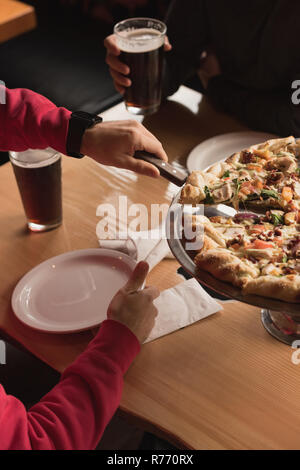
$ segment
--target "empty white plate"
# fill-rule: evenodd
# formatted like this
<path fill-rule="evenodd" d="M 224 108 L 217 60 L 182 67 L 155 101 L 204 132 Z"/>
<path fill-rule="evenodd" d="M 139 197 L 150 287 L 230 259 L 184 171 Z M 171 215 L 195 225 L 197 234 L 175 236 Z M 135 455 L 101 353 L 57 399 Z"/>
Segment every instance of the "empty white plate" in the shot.
<path fill-rule="evenodd" d="M 204 170 L 214 163 L 228 157 L 234 153 L 253 145 L 277 137 L 276 135 L 259 132 L 245 131 L 247 132 L 237 132 L 218 135 L 207 140 L 206 140 L 195 147 L 190 153 L 187 159 L 187 167 L 190 172 L 196 170 Z"/>
<path fill-rule="evenodd" d="M 99 324 L 105 319 L 108 306 L 115 293 L 127 282 L 136 264 L 134 260 L 120 252 L 107 249 L 96 248 L 69 252 L 49 259 L 34 268 L 21 279 L 15 288 L 12 297 L 12 307 L 15 314 L 20 321 L 33 328 L 42 331 L 61 333 L 80 331 L 91 328 Z"/>

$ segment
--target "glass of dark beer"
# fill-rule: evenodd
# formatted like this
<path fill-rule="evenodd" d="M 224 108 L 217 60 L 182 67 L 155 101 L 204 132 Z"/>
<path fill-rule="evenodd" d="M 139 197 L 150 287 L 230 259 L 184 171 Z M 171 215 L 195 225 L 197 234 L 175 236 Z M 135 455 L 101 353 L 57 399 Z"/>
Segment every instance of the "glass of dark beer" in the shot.
<path fill-rule="evenodd" d="M 120 22 L 115 25 L 114 30 L 118 46 L 121 51 L 120 60 L 128 65 L 130 69 L 129 77 L 132 83 L 131 86 L 126 88 L 124 99 L 127 110 L 136 115 L 142 115 L 153 114 L 158 110 L 161 101 L 162 79 L 162 72 L 164 48 L 164 40 L 166 32 L 166 25 L 162 22 L 158 20 L 149 18 L 132 18 Z"/>
<path fill-rule="evenodd" d="M 59 226 L 62 221 L 62 200 L 61 177 L 61 155 L 52 149 L 48 148 L 43 150 L 29 150 L 22 152 L 10 152 L 10 159 L 19 189 L 25 212 L 29 229 L 34 232 L 39 232 L 53 229 Z"/>

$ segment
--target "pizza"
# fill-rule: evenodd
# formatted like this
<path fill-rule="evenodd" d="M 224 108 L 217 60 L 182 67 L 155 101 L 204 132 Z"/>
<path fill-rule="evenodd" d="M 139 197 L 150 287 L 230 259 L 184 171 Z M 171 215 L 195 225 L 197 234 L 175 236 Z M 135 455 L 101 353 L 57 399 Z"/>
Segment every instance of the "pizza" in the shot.
<path fill-rule="evenodd" d="M 209 204 L 224 203 L 232 204 L 237 209 L 246 207 L 262 211 L 269 208 L 282 209 L 286 212 L 295 212 L 300 210 L 300 145 L 293 136 L 281 139 L 273 139 L 241 151 L 234 154 L 225 160 L 215 164 L 205 171 L 193 171 L 189 176 L 186 183 L 181 192 L 180 203 L 195 205 L 201 203 Z"/>
<path fill-rule="evenodd" d="M 240 288 L 243 294 L 253 294 L 295 303 L 300 302 L 300 176 L 298 164 L 300 157 L 300 144 L 292 137 L 281 139 L 274 139 L 234 154 L 224 161 L 215 164 L 206 171 L 196 171 L 191 174 L 181 192 L 180 199 L 181 204 L 211 204 L 222 203 L 244 208 L 250 206 L 254 212 L 239 212 L 233 217 L 211 217 L 191 215 L 188 222 L 196 232 L 198 226 L 204 227 L 202 248 L 195 253 L 194 260 L 197 268 L 207 271 L 217 278 Z"/>
<path fill-rule="evenodd" d="M 196 234 L 197 225 L 204 227 L 203 236 L 203 246 L 197 253 L 194 260 L 197 267 L 209 272 L 215 277 L 223 281 L 228 282 L 242 289 L 242 293 L 260 295 L 290 302 L 300 302 L 300 225 L 296 224 L 288 225 L 284 223 L 285 212 L 276 210 L 269 210 L 264 216 L 252 213 L 238 213 L 233 217 L 221 217 L 191 216 L 191 222 L 193 230 Z"/>

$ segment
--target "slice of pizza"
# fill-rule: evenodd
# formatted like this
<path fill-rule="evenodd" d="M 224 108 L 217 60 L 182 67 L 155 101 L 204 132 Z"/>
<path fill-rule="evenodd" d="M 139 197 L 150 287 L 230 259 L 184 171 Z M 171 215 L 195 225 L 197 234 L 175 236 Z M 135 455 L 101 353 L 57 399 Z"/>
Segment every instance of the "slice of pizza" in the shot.
<path fill-rule="evenodd" d="M 243 293 L 260 295 L 266 297 L 270 297 L 290 302 L 300 302 L 300 224 L 290 224 L 286 213 L 280 210 L 270 210 L 264 215 L 258 215 L 250 213 L 238 213 L 234 218 L 220 217 L 191 216 L 191 221 L 193 232 L 200 224 L 204 229 L 203 246 L 194 259 L 196 266 L 200 269 L 207 271 L 217 278 L 240 288 Z"/>
<path fill-rule="evenodd" d="M 295 216 L 300 207 L 300 143 L 293 136 L 281 139 L 274 139 L 251 147 L 234 154 L 225 160 L 212 165 L 208 170 L 192 172 L 181 192 L 180 203 L 196 205 L 202 203 L 206 204 L 231 203 L 236 209 L 241 206 L 261 210 L 268 208 L 282 209 L 286 212 L 295 212 Z"/>

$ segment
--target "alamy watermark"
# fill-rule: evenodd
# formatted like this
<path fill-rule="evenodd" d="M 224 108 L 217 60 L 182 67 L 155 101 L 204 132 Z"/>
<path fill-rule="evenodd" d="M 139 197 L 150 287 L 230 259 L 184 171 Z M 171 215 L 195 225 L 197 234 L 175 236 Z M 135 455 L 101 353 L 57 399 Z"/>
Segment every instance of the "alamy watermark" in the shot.
<path fill-rule="evenodd" d="M 127 196 L 119 196 L 117 205 L 107 203 L 101 204 L 97 207 L 96 215 L 102 219 L 97 223 L 96 232 L 99 240 L 122 240 L 131 239 L 135 240 L 140 239 L 147 240 L 173 239 L 184 240 L 186 250 L 200 250 L 203 245 L 203 226 L 195 216 L 203 215 L 203 205 L 198 205 L 194 207 L 187 205 L 174 204 L 170 209 L 168 204 L 151 204 L 150 207 L 143 204 L 129 204 Z"/>
<path fill-rule="evenodd" d="M 6 104 L 6 89 L 5 82 L 1 80 L 0 81 L 0 104 Z"/>
<path fill-rule="evenodd" d="M 6 345 L 4 341 L 0 340 L 0 365 L 5 365 L 6 363 Z"/>
<path fill-rule="evenodd" d="M 296 350 L 292 352 L 291 361 L 294 365 L 299 365 L 300 363 L 300 340 L 296 340 L 292 343 L 291 347 Z"/>
<path fill-rule="evenodd" d="M 300 103 L 300 80 L 294 80 L 291 86 L 293 90 L 295 90 L 292 94 L 291 99 L 293 104 L 295 105 L 299 105 Z"/>

